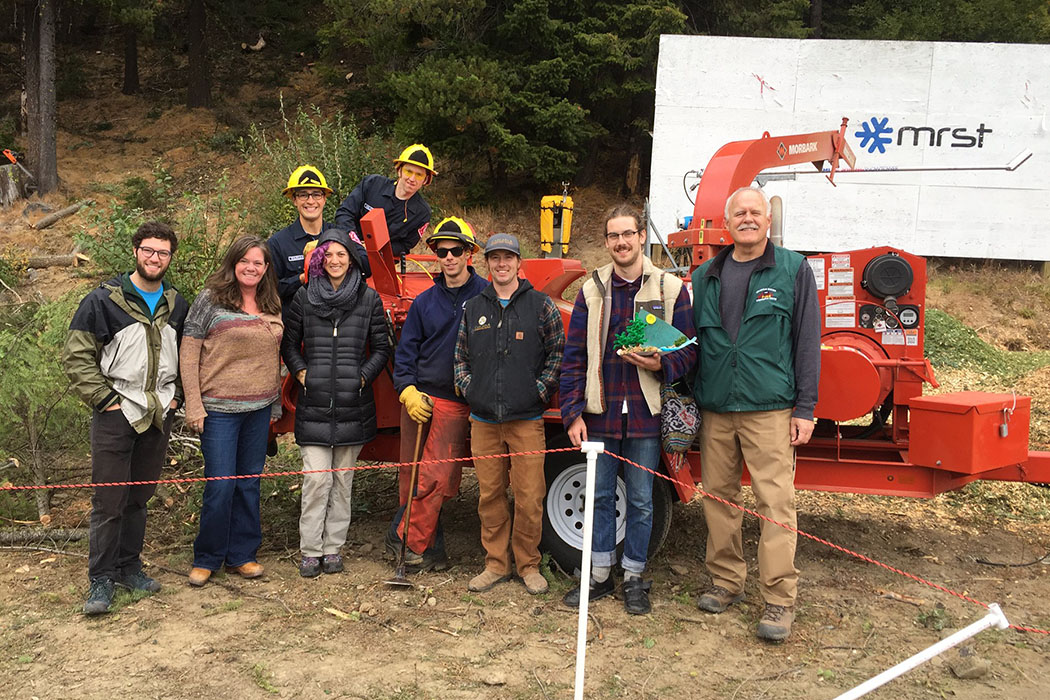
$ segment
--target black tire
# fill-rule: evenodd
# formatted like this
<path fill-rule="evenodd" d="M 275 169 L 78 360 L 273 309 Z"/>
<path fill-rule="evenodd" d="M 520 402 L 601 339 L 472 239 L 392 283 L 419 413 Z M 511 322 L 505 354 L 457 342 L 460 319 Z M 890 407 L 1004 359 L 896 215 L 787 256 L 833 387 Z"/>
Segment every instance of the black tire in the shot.
<path fill-rule="evenodd" d="M 544 501 L 543 527 L 540 548 L 551 556 L 565 572 L 574 573 L 579 571 L 582 557 L 583 497 L 585 487 L 586 459 L 582 453 L 562 452 L 548 455 L 545 462 L 546 494 Z M 653 526 L 647 555 L 651 560 L 663 544 L 670 530 L 672 515 L 673 493 L 668 480 L 656 477 L 653 484 Z M 617 559 L 622 555 L 624 528 L 623 513 L 617 508 Z M 623 478 L 618 476 L 617 501 L 622 501 L 624 490 Z"/>

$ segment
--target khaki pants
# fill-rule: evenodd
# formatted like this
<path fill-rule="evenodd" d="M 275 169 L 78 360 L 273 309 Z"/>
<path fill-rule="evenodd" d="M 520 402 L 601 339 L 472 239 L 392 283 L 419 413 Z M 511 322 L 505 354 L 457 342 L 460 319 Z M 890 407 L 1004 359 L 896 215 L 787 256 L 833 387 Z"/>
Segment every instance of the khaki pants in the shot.
<path fill-rule="evenodd" d="M 351 516 L 351 490 L 354 472 L 349 470 L 338 472 L 323 472 L 315 474 L 304 474 L 301 501 L 300 532 L 300 549 L 303 556 L 318 557 L 330 554 L 338 554 L 345 543 Z M 303 445 L 300 449 L 304 464 L 304 471 L 335 469 L 348 469 L 355 466 L 363 445 L 329 447 L 325 446 Z"/>
<path fill-rule="evenodd" d="M 545 495 L 544 454 L 482 459 L 488 455 L 545 449 L 544 420 L 520 420 L 497 424 L 471 420 L 471 445 L 480 492 L 478 510 L 481 526 L 481 541 L 486 552 L 485 569 L 500 575 L 511 574 L 510 555 L 512 549 L 518 575 L 522 576 L 537 570 L 540 562 L 539 545 L 542 529 L 543 500 Z M 513 533 L 507 492 L 508 485 L 512 488 L 514 496 Z"/>
<path fill-rule="evenodd" d="M 742 467 L 746 461 L 757 503 L 757 512 L 781 523 L 795 527 L 794 477 L 795 455 L 789 436 L 791 409 L 769 411 L 720 413 L 703 410 L 701 436 L 701 475 L 703 487 L 707 492 L 736 504 L 740 504 Z M 704 499 L 704 511 L 708 529 L 706 564 L 713 583 L 735 593 L 743 591 L 747 570 L 742 547 L 742 511 L 710 499 Z M 789 606 L 794 604 L 797 593 L 798 570 L 793 566 L 797 538 L 795 533 L 763 520 L 758 550 L 759 573 L 762 596 L 767 603 Z"/>

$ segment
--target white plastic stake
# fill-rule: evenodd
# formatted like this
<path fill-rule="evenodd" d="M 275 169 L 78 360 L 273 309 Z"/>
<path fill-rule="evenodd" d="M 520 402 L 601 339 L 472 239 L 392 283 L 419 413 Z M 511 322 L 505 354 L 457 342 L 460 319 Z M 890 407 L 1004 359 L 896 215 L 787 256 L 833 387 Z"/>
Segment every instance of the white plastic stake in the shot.
<path fill-rule="evenodd" d="M 982 631 L 993 626 L 1003 629 L 1009 628 L 1009 622 L 997 604 L 993 603 L 988 606 L 989 611 L 986 616 L 904 661 L 837 697 L 836 700 L 854 700 L 861 697 Z"/>
<path fill-rule="evenodd" d="M 604 442 L 583 442 L 580 450 L 586 453 L 587 461 L 584 502 L 584 516 L 582 554 L 580 580 L 580 593 L 575 673 L 574 700 L 582 700 L 584 691 L 585 663 L 588 623 L 589 589 L 593 527 L 593 504 L 595 485 L 597 456 L 604 451 Z"/>

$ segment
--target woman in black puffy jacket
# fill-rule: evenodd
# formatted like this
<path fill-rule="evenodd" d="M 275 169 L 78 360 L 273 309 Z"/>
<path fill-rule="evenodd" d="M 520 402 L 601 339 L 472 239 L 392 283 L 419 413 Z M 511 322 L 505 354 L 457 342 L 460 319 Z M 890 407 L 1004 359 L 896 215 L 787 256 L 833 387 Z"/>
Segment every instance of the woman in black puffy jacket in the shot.
<path fill-rule="evenodd" d="M 352 244 L 349 232 L 339 229 L 323 231 L 308 264 L 308 284 L 298 290 L 286 311 L 282 355 L 289 370 L 302 385 L 296 407 L 295 436 L 303 458 L 305 471 L 344 469 L 303 475 L 300 526 L 301 576 L 308 577 L 343 571 L 340 549 L 345 542 L 351 515 L 350 506 L 353 468 L 363 445 L 376 435 L 376 413 L 372 385 L 382 371 L 392 352 L 379 294 L 365 284 L 357 247 Z"/>

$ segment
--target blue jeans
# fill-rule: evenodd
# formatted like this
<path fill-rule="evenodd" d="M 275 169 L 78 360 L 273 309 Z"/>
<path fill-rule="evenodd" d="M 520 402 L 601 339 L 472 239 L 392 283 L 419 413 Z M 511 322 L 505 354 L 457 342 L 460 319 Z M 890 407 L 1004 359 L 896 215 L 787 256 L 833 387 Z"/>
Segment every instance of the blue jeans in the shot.
<path fill-rule="evenodd" d="M 235 479 L 205 482 L 199 532 L 194 544 L 194 566 L 217 572 L 223 565 L 238 566 L 255 560 L 262 539 L 260 512 L 260 479 Z M 262 472 L 265 460 L 270 416 L 270 406 L 246 413 L 209 412 L 201 436 L 201 445 L 207 477 L 258 474 Z"/>
<path fill-rule="evenodd" d="M 616 560 L 616 480 L 622 464 L 627 499 L 622 565 L 625 571 L 641 574 L 645 570 L 653 519 L 653 506 L 652 491 L 654 474 L 603 453 L 598 455 L 596 469 L 592 558 L 592 566 L 612 567 Z M 606 450 L 654 470 L 658 468 L 660 457 L 660 437 L 647 438 L 594 438 L 602 441 Z"/>

